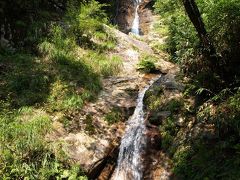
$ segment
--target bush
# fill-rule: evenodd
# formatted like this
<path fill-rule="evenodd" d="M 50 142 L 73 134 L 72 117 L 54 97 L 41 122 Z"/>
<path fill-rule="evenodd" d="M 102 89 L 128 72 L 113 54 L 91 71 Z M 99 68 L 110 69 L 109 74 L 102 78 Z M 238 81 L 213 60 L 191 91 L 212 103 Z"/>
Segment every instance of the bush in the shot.
<path fill-rule="evenodd" d="M 239 46 L 240 38 L 239 33 L 240 25 L 240 4 L 238 0 L 199 0 L 196 2 L 200 10 L 209 38 L 213 43 L 217 53 L 213 55 L 216 60 L 217 68 L 212 68 L 209 62 L 210 58 L 205 55 L 205 50 L 199 40 L 195 29 L 186 14 L 181 1 L 161 0 L 157 0 L 155 4 L 155 11 L 161 14 L 164 23 L 168 30 L 167 46 L 166 49 L 171 55 L 173 61 L 179 63 L 184 76 L 188 77 L 189 88 L 185 93 L 194 92 L 191 94 L 194 101 L 193 109 L 190 114 L 186 115 L 185 119 L 194 119 L 194 123 L 193 127 L 177 127 L 172 119 L 168 119 L 160 126 L 163 139 L 163 146 L 173 158 L 174 162 L 174 172 L 177 178 L 184 179 L 239 179 L 239 164 L 240 160 L 239 155 L 239 137 L 240 133 L 239 112 L 239 65 L 238 60 L 240 50 Z M 181 108 L 182 103 L 171 101 L 167 108 L 174 112 Z M 178 128 L 181 129 L 177 136 Z"/>
<path fill-rule="evenodd" d="M 78 166 L 73 166 L 71 168 L 69 163 L 60 161 L 64 158 L 53 153 L 54 152 L 53 147 L 47 142 L 45 137 L 51 130 L 51 123 L 50 116 L 43 111 L 39 109 L 35 109 L 27 107 L 23 107 L 17 111 L 10 111 L 0 114 L 0 121 L 1 125 L 0 130 L 0 176 L 4 179 L 50 179 L 53 177 L 57 178 L 76 177 L 83 177 L 84 173 Z M 61 149 L 54 149 L 60 154 Z"/>
<path fill-rule="evenodd" d="M 104 119 L 109 123 L 107 124 L 113 124 L 118 122 L 123 119 L 121 112 L 119 111 L 121 110 L 117 108 L 113 108 L 110 112 L 106 114 Z"/>
<path fill-rule="evenodd" d="M 85 4 L 81 4 L 80 8 L 74 4 L 70 3 L 66 17 L 66 23 L 68 24 L 69 30 L 68 28 L 68 33 L 75 37 L 77 44 L 89 47 L 95 50 L 99 50 L 104 51 L 107 49 L 110 49 L 114 47 L 115 40 L 111 34 L 105 32 L 104 25 L 104 24 L 108 24 L 108 21 L 107 16 L 103 9 L 106 5 L 105 4 L 101 4 L 94 0 L 92 0 Z"/>
<path fill-rule="evenodd" d="M 51 8 L 44 12 L 36 12 L 36 17 L 51 16 L 47 22 L 44 17 L 42 22 L 37 22 L 33 24 L 34 28 L 30 30 L 29 35 L 26 39 L 26 43 L 33 42 L 31 50 L 22 48 L 16 49 L 6 48 L 0 47 L 0 85 L 0 121 L 1 125 L 0 130 L 0 176 L 4 179 L 87 179 L 79 166 L 74 166 L 65 154 L 61 157 L 63 151 L 60 146 L 56 150 L 55 144 L 47 142 L 46 135 L 51 132 L 51 126 L 52 122 L 50 117 L 54 116 L 56 111 L 60 111 L 63 115 L 62 120 L 65 125 L 69 125 L 66 119 L 71 112 L 81 109 L 86 101 L 91 101 L 95 99 L 101 89 L 101 76 L 105 77 L 117 74 L 121 67 L 121 60 L 117 57 L 108 58 L 106 51 L 112 49 L 115 44 L 115 40 L 111 34 L 105 32 L 103 25 L 108 20 L 103 10 L 104 5 L 92 0 L 87 2 L 71 1 L 67 11 L 63 10 L 58 14 L 53 9 L 53 13 L 48 14 Z M 90 134 L 94 133 L 94 127 L 91 118 L 87 117 L 86 122 L 86 129 Z M 18 26 L 29 27 L 25 21 L 16 21 Z M 20 17 L 27 17 L 30 10 L 34 15 L 31 2 L 25 15 Z M 65 3 L 55 1 L 47 4 L 57 3 L 60 7 L 65 8 Z M 30 4 L 23 0 L 20 10 L 25 9 L 22 5 Z M 25 46 L 25 42 L 19 36 L 19 43 Z M 38 52 L 32 50 L 39 41 L 37 48 Z M 33 5 L 39 6 L 39 2 L 34 2 Z M 5 7 L 10 7 L 6 3 L 3 3 Z M 30 19 L 34 19 L 31 14 Z M 74 2 L 78 4 L 75 7 Z M 58 21 L 51 22 L 54 19 Z"/>
<path fill-rule="evenodd" d="M 141 60 L 137 66 L 139 66 L 136 68 L 142 72 L 147 73 L 155 72 L 156 70 L 155 64 L 151 61 L 147 60 Z"/>
<path fill-rule="evenodd" d="M 162 138 L 162 148 L 171 155 L 175 153 L 172 148 L 175 136 L 176 136 L 179 129 L 176 124 L 176 119 L 172 116 L 169 117 L 163 121 L 160 127 L 160 131 Z"/>
<path fill-rule="evenodd" d="M 180 112 L 183 106 L 184 106 L 183 99 L 171 99 L 168 103 L 167 101 L 166 107 L 163 108 L 166 110 L 171 111 L 171 113 L 173 113 Z"/>

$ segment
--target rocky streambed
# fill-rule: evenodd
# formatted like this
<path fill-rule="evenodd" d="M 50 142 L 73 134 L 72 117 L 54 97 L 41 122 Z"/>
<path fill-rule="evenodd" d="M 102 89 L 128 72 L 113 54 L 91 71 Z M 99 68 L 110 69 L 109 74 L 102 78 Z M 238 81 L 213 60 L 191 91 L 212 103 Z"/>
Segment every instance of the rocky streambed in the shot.
<path fill-rule="evenodd" d="M 131 30 L 135 15 L 135 11 L 136 7 L 135 8 L 136 3 L 134 0 L 128 1 L 130 0 L 118 0 L 118 4 L 116 14 L 116 22 L 119 28 L 119 30 L 127 34 L 130 32 L 131 32 Z M 153 20 L 152 16 L 153 4 L 154 2 L 151 0 L 142 0 L 139 5 L 138 11 L 140 22 L 140 34 L 143 35 L 148 34 L 150 30 L 150 26 Z"/>
<path fill-rule="evenodd" d="M 162 37 L 154 34 L 154 38 L 151 33 L 154 21 L 152 21 L 153 17 L 151 13 L 151 1 L 145 0 L 140 4 L 139 11 L 141 31 L 143 35 L 140 40 L 126 34 L 130 31 L 131 24 L 133 20 L 134 8 L 133 3 L 130 1 L 121 0 L 119 6 L 117 19 L 118 19 L 119 28 L 124 32 L 105 26 L 106 31 L 107 31 L 117 38 L 117 45 L 113 51 L 109 52 L 109 56 L 120 56 L 123 62 L 121 72 L 116 76 L 103 79 L 103 89 L 96 101 L 88 103 L 80 110 L 72 115 L 70 123 L 66 129 L 63 124 L 57 120 L 61 117 L 56 117 L 54 123 L 54 131 L 51 135 L 50 140 L 62 142 L 62 148 L 72 161 L 80 165 L 87 173 L 90 179 L 110 179 L 115 169 L 118 156 L 120 142 L 126 127 L 126 122 L 133 113 L 136 106 L 136 100 L 139 92 L 155 77 L 160 75 L 146 75 L 137 71 L 137 66 L 143 55 L 147 55 L 154 56 L 158 59 L 157 63 L 158 72 L 166 73 L 175 67 L 173 64 L 164 60 L 165 56 L 161 54 L 155 54 L 148 42 L 153 40 L 163 42 Z M 147 126 L 149 130 L 147 143 L 151 150 L 158 148 L 158 141 L 160 141 L 158 135 L 157 128 L 148 123 Z M 153 159 L 147 159 L 143 165 L 146 167 L 150 165 L 155 169 Z M 144 175 L 147 179 L 152 175 L 153 169 L 149 168 Z M 147 153 L 156 154 L 155 150 Z M 156 146 L 156 148 L 151 148 Z M 150 179 L 155 179 L 151 177 Z"/>

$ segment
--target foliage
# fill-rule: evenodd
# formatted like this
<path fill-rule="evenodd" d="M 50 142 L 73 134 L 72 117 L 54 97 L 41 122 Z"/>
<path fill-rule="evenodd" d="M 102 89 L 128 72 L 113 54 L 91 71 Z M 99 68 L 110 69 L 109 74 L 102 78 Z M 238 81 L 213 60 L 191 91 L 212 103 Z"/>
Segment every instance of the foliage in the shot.
<path fill-rule="evenodd" d="M 1 113 L 0 118 L 1 127 L 0 128 L 0 176 L 4 179 L 17 179 L 21 178 L 36 179 L 48 179 L 52 177 L 60 178 L 67 177 L 80 177 L 84 178 L 83 173 L 79 167 L 80 166 L 75 166 L 69 167 L 69 164 L 61 162 L 61 158 L 54 155 L 51 147 L 45 139 L 45 135 L 51 131 L 49 124 L 51 123 L 50 118 L 45 112 L 39 109 L 35 109 L 27 107 L 24 107 L 16 111 Z"/>
<path fill-rule="evenodd" d="M 226 142 L 219 142 L 215 145 L 211 145 L 207 144 L 202 140 L 194 144 L 192 148 L 181 151 L 175 154 L 174 158 L 176 165 L 174 170 L 178 177 L 184 179 L 223 179 L 238 179 L 240 175 L 239 172 L 239 157 L 237 153 L 231 154 L 225 152 L 231 150 L 227 148 L 222 147 L 230 145 Z"/>
<path fill-rule="evenodd" d="M 164 30 L 167 29 L 168 31 L 168 37 L 166 41 L 166 46 L 168 47 L 164 48 L 170 53 L 171 57 L 174 62 L 178 62 L 181 61 L 181 58 L 185 59 L 192 55 L 193 51 L 193 48 L 197 46 L 198 44 L 198 40 L 196 36 L 196 34 L 192 25 L 189 20 L 186 16 L 182 7 L 180 1 L 172 2 L 174 1 L 169 0 L 165 0 L 163 1 L 156 1 L 155 5 L 155 11 L 161 15 L 163 19 L 163 24 L 161 28 Z"/>
<path fill-rule="evenodd" d="M 85 119 L 84 122 L 86 125 L 85 129 L 88 133 L 93 134 L 95 132 L 95 128 L 93 124 L 93 117 L 92 116 L 88 114 Z"/>
<path fill-rule="evenodd" d="M 87 46 L 93 49 L 103 50 L 110 49 L 114 47 L 114 42 L 115 42 L 114 38 L 110 33 L 106 33 L 104 28 L 104 24 L 108 24 L 108 21 L 106 13 L 101 9 L 105 6 L 107 6 L 105 4 L 101 4 L 97 1 L 91 0 L 86 4 L 82 4 L 79 8 L 70 3 L 66 17 L 66 24 L 67 22 L 69 28 L 68 30 L 68 34 L 72 34 L 75 38 L 78 44 L 83 46 Z"/>
<path fill-rule="evenodd" d="M 156 68 L 153 62 L 145 60 L 143 60 L 139 62 L 138 66 L 138 70 L 143 71 L 141 72 L 148 73 L 153 72 L 157 69 Z"/>
<path fill-rule="evenodd" d="M 154 56 L 146 55 L 143 54 L 141 58 L 139 63 L 137 65 L 137 69 L 142 72 L 147 73 L 152 73 L 156 71 L 156 67 L 154 63 L 156 62 L 156 58 Z"/>
<path fill-rule="evenodd" d="M 169 148 L 171 147 L 175 137 L 178 131 L 178 128 L 176 124 L 176 119 L 172 116 L 171 116 L 167 118 L 162 124 L 160 128 L 160 130 L 162 138 L 162 145 L 161 143 L 163 150 L 168 151 L 169 151 L 170 154 L 173 153 L 171 149 Z"/>
<path fill-rule="evenodd" d="M 6 22 L 10 27 L 3 27 L 5 31 L 4 38 L 10 42 L 0 48 L 0 121 L 1 125 L 0 130 L 0 176 L 4 179 L 87 179 L 80 167 L 73 164 L 60 146 L 56 148 L 54 142 L 48 142 L 46 135 L 51 132 L 51 128 L 52 120 L 55 115 L 60 113 L 62 116 L 60 120 L 66 128 L 69 124 L 67 117 L 73 112 L 79 110 L 88 101 L 93 101 L 97 96 L 101 88 L 101 78 L 117 74 L 120 70 L 122 62 L 120 58 L 116 56 L 108 58 L 108 51 L 115 47 L 115 40 L 113 36 L 105 31 L 104 24 L 108 22 L 108 18 L 102 9 L 106 6 L 95 1 L 81 1 L 77 0 L 65 1 L 36 1 L 32 2 L 24 0 L 13 2 L 0 2 L 4 9 L 0 8 L 0 15 L 3 11 Z M 91 117 L 86 117 L 86 130 L 91 134 L 95 132 Z M 4 18 L 0 18 L 1 23 Z M 11 14 L 13 10 L 15 14 Z"/>
<path fill-rule="evenodd" d="M 202 45 L 198 39 L 197 34 L 186 14 L 184 11 L 181 1 L 161 0 L 155 2 L 155 11 L 161 15 L 164 24 L 161 28 L 167 29 L 168 37 L 166 43 L 166 51 L 171 54 L 171 59 L 179 64 L 184 75 L 188 77 L 185 94 L 185 98 L 190 98 L 195 99 L 194 103 L 188 107 L 192 112 L 184 113 L 181 103 L 174 101 L 165 107 L 173 112 L 173 116 L 164 120 L 160 126 L 160 130 L 162 137 L 162 148 L 172 157 L 174 164 L 174 173 L 177 178 L 182 179 L 239 179 L 239 164 L 240 160 L 239 155 L 239 141 L 240 129 L 239 118 L 240 118 L 239 99 L 239 64 L 237 60 L 239 56 L 239 35 L 240 5 L 238 0 L 209 0 L 205 1 L 201 0 L 196 1 L 199 8 L 210 39 L 216 49 L 216 55 L 218 69 L 212 69 L 204 52 Z M 176 113 L 182 115 L 188 122 L 188 128 L 183 125 L 179 127 L 174 119 Z M 156 109 L 162 109 L 163 103 L 163 99 Z"/>
<path fill-rule="evenodd" d="M 204 1 L 200 0 L 196 2 L 201 12 L 210 39 L 213 43 L 216 49 L 216 53 L 218 69 L 213 72 L 207 59 L 208 57 L 204 56 L 204 50 L 200 42 L 197 37 L 197 34 L 190 21 L 184 11 L 182 4 L 178 0 L 175 4 L 168 0 L 156 1 L 155 6 L 155 11 L 161 14 L 164 23 L 168 30 L 167 46 L 166 49 L 170 54 L 174 62 L 178 62 L 181 66 L 184 73 L 196 81 L 200 81 L 197 83 L 200 87 L 215 91 L 220 91 L 222 86 L 226 85 L 228 83 L 236 83 L 239 73 L 237 69 L 239 66 L 237 62 L 237 58 L 239 55 L 239 46 L 237 45 L 240 41 L 238 32 L 240 27 L 239 22 L 240 17 L 239 12 L 240 6 L 237 0 L 228 1 L 224 0 L 218 1 L 213 0 Z M 224 75 L 228 72 L 228 76 Z"/>
<path fill-rule="evenodd" d="M 35 48 L 39 42 L 43 38 L 48 34 L 49 30 L 49 26 L 58 22 L 66 28 L 73 28 L 77 27 L 77 30 L 81 29 L 83 33 L 88 33 L 89 36 L 92 32 L 94 36 L 98 34 L 95 32 L 102 28 L 102 24 L 107 22 L 108 19 L 104 10 L 108 10 L 114 8 L 116 5 L 115 1 L 105 1 L 106 4 L 97 2 L 93 0 L 89 1 L 81 0 L 56 0 L 52 1 L 44 0 L 35 0 L 34 2 L 27 0 L 17 0 L 13 2 L 8 0 L 1 2 L 0 10 L 0 14 L 2 18 L 0 20 L 0 24 L 4 25 L 2 30 L 4 35 L 4 38 L 10 41 L 10 44 L 16 47 L 20 48 L 24 47 L 35 51 Z M 65 22 L 63 22 L 63 18 L 66 18 L 68 22 L 76 22 L 74 23 L 70 23 L 71 26 Z M 113 19 L 113 15 L 108 11 L 109 16 Z M 100 33 L 100 36 L 104 36 L 107 34 Z M 78 33 L 81 37 L 82 35 L 79 31 Z M 73 33 L 77 34 L 77 32 Z"/>
<path fill-rule="evenodd" d="M 118 122 L 122 120 L 122 118 L 123 118 L 121 114 L 122 114 L 120 110 L 121 109 L 115 108 L 113 108 L 110 112 L 105 115 L 105 121 L 109 122 L 107 123 L 109 124 L 113 124 Z"/>

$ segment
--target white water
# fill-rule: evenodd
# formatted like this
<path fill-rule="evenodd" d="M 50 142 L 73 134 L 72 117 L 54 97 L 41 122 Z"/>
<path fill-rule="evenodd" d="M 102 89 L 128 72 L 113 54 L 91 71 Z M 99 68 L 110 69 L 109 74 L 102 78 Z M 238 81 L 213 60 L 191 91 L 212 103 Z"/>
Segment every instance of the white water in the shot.
<path fill-rule="evenodd" d="M 139 5 L 141 1 L 142 0 L 136 0 L 135 2 L 136 4 L 135 15 L 131 31 L 133 34 L 139 35 L 140 34 L 139 29 L 139 23 L 140 23 L 138 11 Z"/>
<path fill-rule="evenodd" d="M 142 160 L 143 162 L 142 156 L 145 150 L 146 146 L 146 126 L 144 117 L 143 104 L 143 100 L 145 93 L 149 88 L 159 77 L 150 82 L 143 90 L 139 93 L 137 101 L 137 105 L 135 109 L 134 113 L 128 121 L 128 122 L 125 134 L 122 138 L 119 153 L 117 165 L 113 176 L 113 180 L 140 180 L 142 179 L 143 171 L 143 165 Z"/>

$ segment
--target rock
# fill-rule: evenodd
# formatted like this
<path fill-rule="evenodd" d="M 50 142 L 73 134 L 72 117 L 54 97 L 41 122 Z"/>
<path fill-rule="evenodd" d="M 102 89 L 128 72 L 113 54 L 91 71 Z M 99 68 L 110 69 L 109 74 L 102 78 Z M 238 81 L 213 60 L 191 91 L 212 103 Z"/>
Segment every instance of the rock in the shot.
<path fill-rule="evenodd" d="M 105 157 L 101 159 L 92 165 L 88 172 L 88 177 L 91 179 L 106 180 L 110 179 L 111 176 L 113 172 L 116 165 L 119 149 L 119 147 L 117 146 L 112 146 L 112 147 Z"/>
<path fill-rule="evenodd" d="M 116 38 L 117 36 L 118 48 L 122 50 L 124 48 L 127 55 L 132 53 L 130 51 L 134 50 L 133 47 L 134 47 L 141 51 L 145 53 L 149 53 L 150 54 L 154 52 L 152 50 L 146 42 L 141 41 L 129 36 L 126 34 L 116 29 L 110 28 L 109 26 L 105 25 L 104 24 L 105 31 L 106 31 L 113 34 Z"/>
<path fill-rule="evenodd" d="M 153 1 L 151 0 L 143 0 L 140 5 L 139 9 L 140 25 L 140 29 L 142 34 L 148 34 L 150 29 L 150 26 L 152 22 L 152 17 Z"/>
<path fill-rule="evenodd" d="M 177 120 L 176 124 L 181 127 L 183 127 L 185 123 L 185 119 L 183 117 L 179 117 Z"/>
<path fill-rule="evenodd" d="M 125 33 L 129 33 L 131 30 L 132 25 L 134 18 L 135 10 L 134 1 L 132 0 L 118 0 L 118 7 L 116 17 L 116 21 L 120 30 Z"/>
<path fill-rule="evenodd" d="M 149 114 L 148 120 L 152 125 L 156 125 L 157 126 L 161 125 L 163 120 L 164 120 L 171 115 L 171 112 L 169 111 L 161 111 L 159 112 L 154 112 Z"/>

